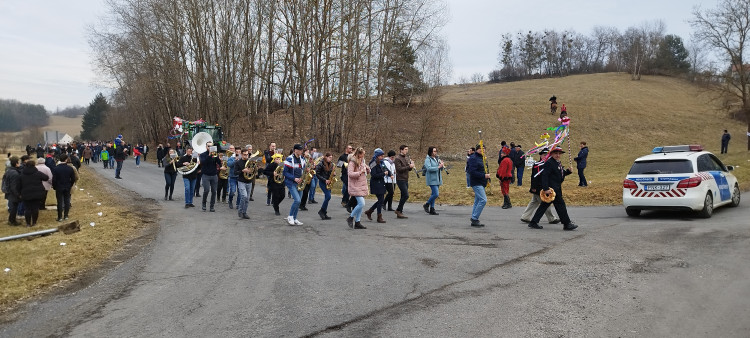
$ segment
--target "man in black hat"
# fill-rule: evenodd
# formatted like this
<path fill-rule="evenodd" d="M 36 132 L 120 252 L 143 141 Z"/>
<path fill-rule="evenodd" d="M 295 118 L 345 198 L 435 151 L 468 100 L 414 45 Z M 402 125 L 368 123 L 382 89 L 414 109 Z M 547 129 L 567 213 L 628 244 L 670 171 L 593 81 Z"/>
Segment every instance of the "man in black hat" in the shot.
<path fill-rule="evenodd" d="M 531 221 L 528 225 L 530 228 L 539 229 L 543 229 L 538 223 L 550 204 L 554 204 L 556 210 L 564 226 L 563 230 L 573 230 L 578 227 L 569 218 L 563 196 L 561 187 L 564 177 L 572 173 L 571 169 L 563 169 L 560 159 L 561 154 L 566 152 L 558 147 L 556 147 L 550 151 L 550 156 L 541 168 L 539 175 L 541 179 L 541 189 L 546 192 L 555 192 L 554 200 L 550 203 L 543 201 L 535 213 Z"/>

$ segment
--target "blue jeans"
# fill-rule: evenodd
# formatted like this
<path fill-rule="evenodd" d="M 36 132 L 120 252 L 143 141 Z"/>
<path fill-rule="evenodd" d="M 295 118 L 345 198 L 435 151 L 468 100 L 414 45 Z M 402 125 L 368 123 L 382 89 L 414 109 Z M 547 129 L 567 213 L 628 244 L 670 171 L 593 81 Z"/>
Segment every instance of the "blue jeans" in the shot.
<path fill-rule="evenodd" d="M 109 164 L 110 169 L 114 168 L 115 161 L 113 157 L 113 156 L 110 155 Z"/>
<path fill-rule="evenodd" d="M 364 209 L 365 204 L 365 200 L 363 196 L 355 196 L 355 198 L 357 202 L 357 204 L 353 209 L 350 216 L 353 217 L 356 222 L 359 222 Z"/>
<path fill-rule="evenodd" d="M 183 181 L 185 189 L 185 204 L 193 204 L 194 191 L 196 183 L 196 179 L 194 178 L 191 179 L 183 177 Z"/>
<path fill-rule="evenodd" d="M 431 193 L 431 195 L 427 202 L 429 205 L 429 206 L 434 208 L 435 202 L 435 201 L 439 196 L 439 186 L 437 185 L 430 185 Z"/>
<path fill-rule="evenodd" d="M 290 209 L 289 216 L 291 216 L 295 219 L 297 219 L 297 214 L 299 210 L 299 206 L 301 202 L 301 194 L 302 192 L 297 189 L 297 183 L 289 183 L 288 180 L 285 183 L 293 201 Z"/>
<path fill-rule="evenodd" d="M 238 178 L 236 177 L 230 177 L 228 178 L 229 192 L 229 202 L 232 202 L 234 197 L 235 193 L 239 194 L 238 189 Z M 238 197 L 238 201 L 239 199 L 239 195 L 237 195 Z"/>
<path fill-rule="evenodd" d="M 140 165 L 140 156 L 136 156 L 135 159 L 136 165 Z"/>
<path fill-rule="evenodd" d="M 466 186 L 469 187 L 470 187 L 470 176 L 468 172 L 466 174 Z"/>
<path fill-rule="evenodd" d="M 321 210 L 324 212 L 328 212 L 327 211 L 328 204 L 331 198 L 331 191 L 327 189 L 326 185 L 325 184 L 321 184 L 320 186 L 322 191 L 324 194 L 324 200 L 321 206 Z"/>
<path fill-rule="evenodd" d="M 116 168 L 115 177 L 120 177 L 120 173 L 123 165 L 123 161 L 117 161 L 116 164 L 117 164 Z"/>
<path fill-rule="evenodd" d="M 522 186 L 522 179 L 524 170 L 524 166 L 523 166 L 515 168 L 517 169 L 516 180 L 517 178 L 517 186 Z"/>
<path fill-rule="evenodd" d="M 238 196 L 237 200 L 239 204 L 237 205 L 238 214 L 243 215 L 247 213 L 249 202 L 249 198 L 252 187 L 252 183 L 237 182 L 238 192 Z M 205 189 L 204 192 L 205 195 Z"/>
<path fill-rule="evenodd" d="M 177 173 L 164 173 L 165 181 L 166 182 L 165 187 L 165 198 L 167 194 L 169 198 L 171 198 L 174 190 L 174 186 L 176 182 L 176 179 Z"/>
<path fill-rule="evenodd" d="M 318 185 L 318 177 L 315 175 L 313 175 L 313 177 L 311 180 L 310 185 L 309 196 L 309 200 L 314 200 L 315 192 L 316 189 Z"/>
<path fill-rule="evenodd" d="M 479 185 L 477 186 L 471 186 L 475 194 L 474 204 L 473 205 L 471 218 L 478 221 L 483 209 L 487 202 L 486 192 L 484 186 Z"/>

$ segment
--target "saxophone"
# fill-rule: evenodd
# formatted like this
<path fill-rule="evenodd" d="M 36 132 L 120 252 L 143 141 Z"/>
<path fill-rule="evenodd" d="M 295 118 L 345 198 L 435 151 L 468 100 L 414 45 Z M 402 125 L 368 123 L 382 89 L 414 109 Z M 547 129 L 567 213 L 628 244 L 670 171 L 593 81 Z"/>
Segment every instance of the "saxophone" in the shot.
<path fill-rule="evenodd" d="M 329 182 L 326 186 L 327 189 L 330 190 L 332 189 L 333 184 L 337 182 L 338 180 L 337 176 L 336 175 L 336 166 L 334 165 L 332 165 L 332 169 L 331 173 L 329 177 Z"/>

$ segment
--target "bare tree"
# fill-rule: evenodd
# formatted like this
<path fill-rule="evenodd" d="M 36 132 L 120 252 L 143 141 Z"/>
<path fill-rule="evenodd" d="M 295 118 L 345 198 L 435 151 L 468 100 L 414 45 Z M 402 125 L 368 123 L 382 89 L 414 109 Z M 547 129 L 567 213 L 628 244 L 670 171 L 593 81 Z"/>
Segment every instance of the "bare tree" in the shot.
<path fill-rule="evenodd" d="M 750 2 L 745 0 L 720 0 L 717 8 L 702 10 L 696 7 L 693 12 L 694 18 L 690 23 L 695 30 L 695 38 L 711 48 L 725 55 L 726 59 L 729 63 L 728 70 L 724 72 L 722 77 L 726 85 L 723 90 L 724 94 L 733 96 L 740 100 L 743 112 L 748 124 L 748 150 L 750 150 L 750 76 L 749 67 L 745 63 L 746 43 L 750 35 Z"/>

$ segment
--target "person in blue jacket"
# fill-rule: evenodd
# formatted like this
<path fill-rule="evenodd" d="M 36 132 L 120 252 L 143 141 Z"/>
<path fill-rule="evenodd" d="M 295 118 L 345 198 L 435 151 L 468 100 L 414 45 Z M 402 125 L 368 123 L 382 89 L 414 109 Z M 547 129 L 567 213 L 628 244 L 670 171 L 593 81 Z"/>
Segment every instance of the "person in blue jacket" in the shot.
<path fill-rule="evenodd" d="M 444 166 L 443 162 L 437 155 L 437 148 L 432 146 L 428 148 L 428 152 L 424 162 L 425 177 L 426 183 L 431 188 L 431 195 L 427 202 L 423 206 L 424 210 L 431 215 L 438 215 L 434 208 L 435 201 L 439 196 L 439 186 L 443 184 L 442 173 Z"/>
<path fill-rule="evenodd" d="M 579 179 L 579 183 L 578 186 L 587 187 L 587 181 L 584 174 L 584 169 L 586 168 L 587 164 L 588 149 L 587 144 L 584 140 L 580 144 L 580 150 L 578 154 L 574 159 L 577 163 L 577 167 Z"/>
<path fill-rule="evenodd" d="M 469 178 L 469 184 L 475 193 L 475 197 L 471 217 L 471 227 L 482 227 L 485 225 L 480 223 L 479 218 L 487 201 L 485 187 L 490 176 L 489 172 L 486 172 L 483 160 L 483 147 L 477 146 L 474 152 L 467 161 L 467 175 Z"/>

